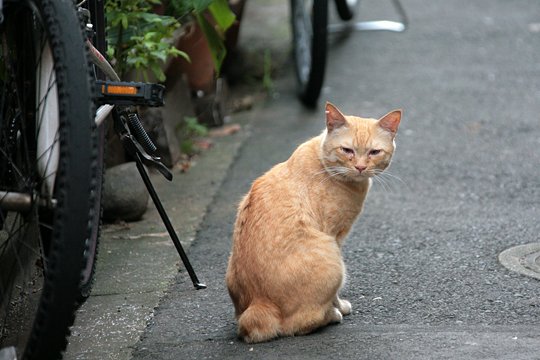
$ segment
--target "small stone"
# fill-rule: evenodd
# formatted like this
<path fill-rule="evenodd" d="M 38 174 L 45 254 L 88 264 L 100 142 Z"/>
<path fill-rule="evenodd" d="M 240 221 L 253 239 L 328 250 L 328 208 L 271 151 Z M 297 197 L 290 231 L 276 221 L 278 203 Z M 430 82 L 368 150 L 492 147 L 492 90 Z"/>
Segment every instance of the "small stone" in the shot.
<path fill-rule="evenodd" d="M 105 220 L 110 221 L 124 220 L 125 221 L 135 221 L 140 219 L 146 210 L 149 197 L 149 195 L 134 162 L 127 162 L 107 169 L 105 173 L 105 179 L 103 189 L 103 216 Z"/>

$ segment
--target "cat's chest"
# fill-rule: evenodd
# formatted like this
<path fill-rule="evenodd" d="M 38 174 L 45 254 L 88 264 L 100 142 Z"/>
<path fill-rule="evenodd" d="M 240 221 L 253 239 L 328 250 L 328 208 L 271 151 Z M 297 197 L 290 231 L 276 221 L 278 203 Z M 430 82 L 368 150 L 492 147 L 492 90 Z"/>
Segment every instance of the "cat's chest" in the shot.
<path fill-rule="evenodd" d="M 317 206 L 318 220 L 321 225 L 321 230 L 330 235 L 335 236 L 340 240 L 346 235 L 362 210 L 365 197 L 367 193 L 367 186 L 357 191 L 351 191 L 348 189 L 335 189 L 331 192 L 325 191 L 320 193 L 316 200 Z"/>

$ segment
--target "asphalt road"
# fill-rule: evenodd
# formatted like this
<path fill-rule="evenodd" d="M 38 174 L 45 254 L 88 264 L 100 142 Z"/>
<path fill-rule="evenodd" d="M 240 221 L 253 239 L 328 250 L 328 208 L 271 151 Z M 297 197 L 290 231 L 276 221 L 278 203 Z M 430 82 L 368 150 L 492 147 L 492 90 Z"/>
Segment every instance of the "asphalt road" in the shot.
<path fill-rule="evenodd" d="M 237 202 L 253 180 L 277 162 L 284 161 L 298 144 L 322 131 L 324 119 L 323 107 L 308 112 L 295 100 L 290 68 L 275 81 L 279 96 L 254 112 L 250 138 L 246 141 L 215 198 L 189 254 L 208 290 L 193 291 L 185 273 L 179 275 L 134 351 L 134 359 L 312 358 L 373 359 L 540 359 L 540 281 L 510 271 L 498 264 L 497 255 L 515 245 L 539 242 L 540 224 L 540 117 L 540 5 L 537 1 L 469 0 L 435 1 L 403 0 L 411 21 L 406 33 L 356 32 L 346 38 L 331 38 L 328 70 L 321 102 L 328 99 L 348 113 L 376 117 L 396 108 L 404 108 L 404 116 L 397 140 L 397 152 L 389 172 L 397 177 L 386 184 L 375 184 L 368 197 L 363 215 L 354 227 L 343 249 L 349 279 L 341 295 L 352 302 L 354 312 L 341 323 L 308 336 L 286 338 L 259 345 L 247 345 L 236 339 L 233 309 L 223 282 Z M 361 1 L 362 20 L 394 14 L 384 1 Z"/>

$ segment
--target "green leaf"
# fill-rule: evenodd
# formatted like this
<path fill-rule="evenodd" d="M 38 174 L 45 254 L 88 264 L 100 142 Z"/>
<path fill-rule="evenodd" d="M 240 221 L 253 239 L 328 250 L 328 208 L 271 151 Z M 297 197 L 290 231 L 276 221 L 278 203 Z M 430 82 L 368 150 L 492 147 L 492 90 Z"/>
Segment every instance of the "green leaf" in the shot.
<path fill-rule="evenodd" d="M 224 32 L 235 22 L 236 18 L 235 14 L 230 10 L 227 0 L 214 0 L 209 6 L 208 8 L 220 29 Z"/>
<path fill-rule="evenodd" d="M 123 15 L 120 20 L 123 28 L 126 29 L 128 28 L 128 21 L 127 17 Z"/>
<path fill-rule="evenodd" d="M 175 48 L 171 48 L 173 49 L 170 49 L 170 55 L 174 56 L 178 56 L 184 58 L 186 61 L 191 62 L 189 57 L 188 54 Z"/>
<path fill-rule="evenodd" d="M 215 68 L 217 73 L 219 73 L 221 68 L 222 63 L 226 55 L 226 49 L 224 43 L 222 39 L 213 26 L 208 22 L 204 16 L 197 14 L 196 18 L 208 42 Z"/>
<path fill-rule="evenodd" d="M 164 62 L 166 61 L 167 57 L 168 54 L 164 51 L 163 50 L 159 51 L 153 51 L 149 54 L 156 58 Z"/>
<path fill-rule="evenodd" d="M 160 65 L 157 63 L 153 63 L 149 65 L 153 73 L 159 81 L 165 81 L 166 78 L 165 75 L 162 70 Z"/>
<path fill-rule="evenodd" d="M 154 22 L 159 23 L 165 21 L 171 21 L 171 18 L 167 16 L 163 16 L 153 13 L 142 13 L 141 12 L 140 17 L 147 22 Z"/>
<path fill-rule="evenodd" d="M 191 7 L 195 10 L 193 11 L 197 14 L 203 13 L 202 12 L 209 7 L 209 5 L 215 0 L 188 0 L 188 2 L 191 2 Z"/>
<path fill-rule="evenodd" d="M 143 38 L 146 40 L 150 40 L 154 37 L 158 37 L 158 34 L 154 31 L 150 31 L 146 33 Z"/>

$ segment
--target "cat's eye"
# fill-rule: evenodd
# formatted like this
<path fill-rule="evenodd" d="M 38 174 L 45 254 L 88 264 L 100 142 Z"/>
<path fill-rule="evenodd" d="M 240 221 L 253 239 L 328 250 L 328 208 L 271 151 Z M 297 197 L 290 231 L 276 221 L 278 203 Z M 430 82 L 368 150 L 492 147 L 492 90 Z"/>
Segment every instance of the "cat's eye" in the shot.
<path fill-rule="evenodd" d="M 354 155 L 354 150 L 350 148 L 345 147 L 341 147 L 341 151 L 348 155 Z"/>
<path fill-rule="evenodd" d="M 380 154 L 381 150 L 379 149 L 374 149 L 369 151 L 369 155 L 374 156 Z"/>

